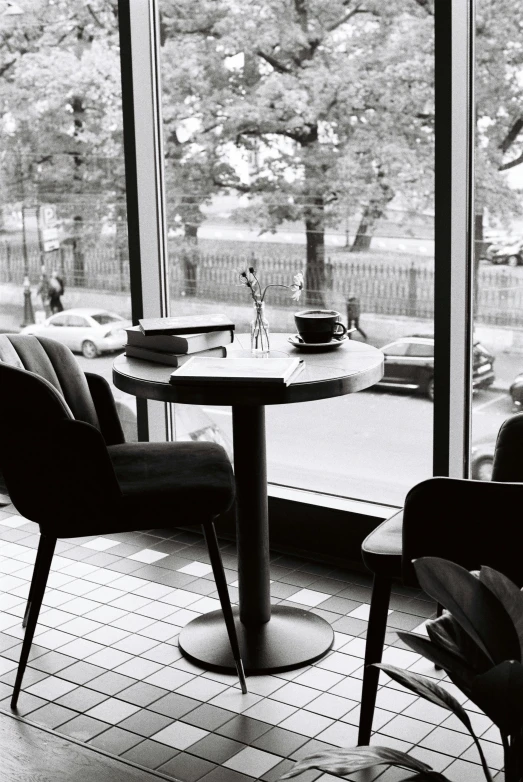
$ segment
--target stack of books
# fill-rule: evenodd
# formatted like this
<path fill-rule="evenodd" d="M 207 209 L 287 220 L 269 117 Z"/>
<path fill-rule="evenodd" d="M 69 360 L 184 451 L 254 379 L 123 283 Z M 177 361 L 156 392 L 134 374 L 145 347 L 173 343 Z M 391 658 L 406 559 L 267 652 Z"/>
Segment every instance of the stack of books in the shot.
<path fill-rule="evenodd" d="M 127 343 L 125 349 L 125 355 L 174 367 L 179 367 L 195 355 L 219 358 L 226 356 L 226 346 L 232 343 L 234 338 L 234 323 L 224 315 L 198 315 L 138 320 L 140 325 L 127 328 Z"/>

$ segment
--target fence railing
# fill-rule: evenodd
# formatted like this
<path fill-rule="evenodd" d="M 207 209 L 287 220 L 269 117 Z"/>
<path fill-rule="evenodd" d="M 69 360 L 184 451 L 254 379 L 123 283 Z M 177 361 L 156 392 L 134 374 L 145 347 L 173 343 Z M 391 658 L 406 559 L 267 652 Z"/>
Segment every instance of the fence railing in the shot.
<path fill-rule="evenodd" d="M 22 284 L 26 274 L 33 285 L 40 279 L 42 263 L 49 275 L 55 268 L 67 282 L 68 287 L 81 287 L 116 292 L 129 292 L 129 260 L 111 244 L 99 246 L 95 249 L 80 250 L 72 244 L 62 244 L 59 250 L 44 254 L 35 245 L 30 245 L 24 249 L 23 245 L 0 241 L 0 283 Z"/>
<path fill-rule="evenodd" d="M 325 261 L 325 284 L 322 292 L 326 306 L 338 306 L 351 291 L 360 299 L 362 313 L 404 316 L 430 320 L 434 315 L 434 270 L 429 266 L 405 265 L 376 261 L 357 262 L 333 257 Z M 272 283 L 291 285 L 294 274 L 303 268 L 298 258 L 275 256 L 269 247 L 261 245 L 255 256 L 242 250 L 210 253 L 199 250 L 187 251 L 178 244 L 171 244 L 169 259 L 169 283 L 172 297 L 189 296 L 204 298 L 219 302 L 246 303 L 246 292 L 239 279 L 238 270 L 254 264 L 263 284 Z M 66 288 L 79 287 L 112 292 L 129 292 L 129 260 L 112 245 L 80 252 L 72 245 L 63 245 L 61 249 L 45 256 L 47 272 L 56 267 L 65 280 Z M 476 319 L 477 323 L 523 328 L 523 277 L 514 269 L 480 266 L 477 280 Z M 0 240 L 0 282 L 22 285 L 26 272 L 32 285 L 37 285 L 41 272 L 42 255 L 33 245 L 24 252 L 20 245 L 11 245 Z M 270 292 L 270 306 L 289 306 L 289 291 L 273 287 Z"/>

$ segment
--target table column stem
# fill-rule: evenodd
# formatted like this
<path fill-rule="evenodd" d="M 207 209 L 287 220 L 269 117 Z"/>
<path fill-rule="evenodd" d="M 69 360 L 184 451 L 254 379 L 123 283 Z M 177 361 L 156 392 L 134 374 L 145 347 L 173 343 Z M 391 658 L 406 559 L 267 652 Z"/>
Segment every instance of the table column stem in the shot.
<path fill-rule="evenodd" d="M 237 501 L 237 540 L 240 607 L 240 619 L 246 625 L 258 625 L 268 622 L 271 616 L 270 591 L 269 537 L 268 522 L 267 477 L 265 431 L 265 406 L 233 406 L 232 416 L 233 424 L 234 465 L 236 481 Z"/>

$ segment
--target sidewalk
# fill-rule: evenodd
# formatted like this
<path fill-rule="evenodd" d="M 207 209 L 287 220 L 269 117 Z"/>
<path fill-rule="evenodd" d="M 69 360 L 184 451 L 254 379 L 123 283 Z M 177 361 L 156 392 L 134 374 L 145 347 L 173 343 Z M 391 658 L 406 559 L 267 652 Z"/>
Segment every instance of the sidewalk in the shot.
<path fill-rule="evenodd" d="M 496 358 L 496 379 L 492 389 L 506 392 L 515 376 L 523 371 L 523 330 L 484 326 L 476 326 L 474 335 Z M 362 314 L 361 324 L 368 336 L 369 344 L 380 347 L 402 336 L 421 333 L 433 334 L 433 322 L 405 317 Z M 63 298 L 64 309 L 75 307 L 98 307 L 112 311 L 125 317 L 130 317 L 131 309 L 130 295 L 82 288 L 68 288 Z M 253 308 L 247 297 L 245 304 L 218 302 L 183 297 L 172 303 L 172 310 L 182 314 L 224 311 L 235 321 L 238 332 L 248 331 Z M 0 284 L 0 332 L 19 332 L 23 319 L 23 292 L 20 286 L 9 284 Z M 268 307 L 269 322 L 273 331 L 295 332 L 294 313 L 298 307 L 290 301 L 288 309 Z M 35 312 L 41 305 L 33 290 L 32 301 Z M 333 303 L 340 311 L 344 319 L 345 313 L 339 303 Z"/>

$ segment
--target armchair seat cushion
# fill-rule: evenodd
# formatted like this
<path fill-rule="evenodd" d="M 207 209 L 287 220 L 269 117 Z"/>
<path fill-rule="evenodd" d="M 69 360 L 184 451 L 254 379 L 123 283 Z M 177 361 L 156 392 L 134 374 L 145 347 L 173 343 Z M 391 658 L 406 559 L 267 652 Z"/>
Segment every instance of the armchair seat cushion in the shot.
<path fill-rule="evenodd" d="M 123 497 L 121 501 L 118 515 L 123 523 L 133 529 L 160 525 L 195 524 L 207 521 L 229 509 L 234 499 L 234 481 L 231 463 L 224 449 L 215 443 L 191 442 L 166 443 L 129 443 L 109 446 L 108 450 Z M 136 527 L 135 522 L 141 516 L 140 524 Z"/>
<path fill-rule="evenodd" d="M 366 537 L 362 545 L 362 555 L 365 565 L 374 573 L 390 578 L 401 577 L 402 567 L 402 551 L 403 509 L 383 522 Z"/>

